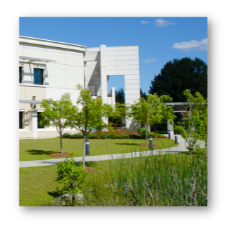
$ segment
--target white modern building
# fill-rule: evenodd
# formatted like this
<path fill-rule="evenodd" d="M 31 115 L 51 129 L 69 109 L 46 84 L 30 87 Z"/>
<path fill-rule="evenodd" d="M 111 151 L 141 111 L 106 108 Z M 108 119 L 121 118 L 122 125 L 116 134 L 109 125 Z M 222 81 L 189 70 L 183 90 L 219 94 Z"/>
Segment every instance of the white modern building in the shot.
<path fill-rule="evenodd" d="M 45 128 L 40 125 L 41 113 L 44 109 L 41 108 L 41 103 L 43 99 L 53 98 L 55 100 L 59 100 L 64 93 L 71 93 L 71 99 L 75 105 L 80 92 L 75 88 L 79 84 L 92 90 L 93 97 L 100 96 L 104 102 L 113 105 L 115 104 L 115 87 L 107 91 L 107 83 L 109 76 L 120 75 L 124 75 L 125 87 L 125 102 L 131 104 L 140 98 L 139 52 L 138 46 L 108 47 L 105 45 L 93 48 L 88 48 L 85 46 L 35 38 L 20 36 L 19 39 L 19 138 L 44 138 L 57 137 L 58 133 L 54 127 Z M 76 133 L 76 130 L 70 129 L 63 131 L 69 133 Z M 125 125 L 129 128 L 132 126 L 128 120 Z M 37 106 L 33 110 L 33 104 Z"/>

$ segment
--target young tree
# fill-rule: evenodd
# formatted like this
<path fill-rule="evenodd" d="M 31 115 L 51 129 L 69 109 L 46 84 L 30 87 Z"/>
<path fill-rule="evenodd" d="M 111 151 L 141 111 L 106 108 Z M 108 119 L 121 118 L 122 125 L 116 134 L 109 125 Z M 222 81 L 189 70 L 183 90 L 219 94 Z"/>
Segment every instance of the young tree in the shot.
<path fill-rule="evenodd" d="M 160 97 L 161 102 L 162 104 L 161 103 L 163 117 L 160 123 L 163 123 L 168 121 L 166 120 L 170 120 L 171 125 L 173 123 L 173 119 L 177 118 L 176 117 L 176 114 L 175 116 L 174 111 L 172 107 L 171 106 L 167 106 L 166 104 L 167 102 L 171 102 L 173 100 L 170 96 L 166 95 L 164 95 Z M 155 127 L 156 129 L 156 126 Z"/>
<path fill-rule="evenodd" d="M 60 136 L 60 141 L 61 153 L 63 153 L 62 142 L 62 135 L 64 128 L 65 128 L 69 125 L 68 116 L 72 111 L 72 102 L 70 98 L 70 94 L 66 93 L 67 94 L 62 95 L 61 99 L 57 101 L 55 101 L 52 99 L 44 99 L 42 102 L 41 107 L 46 109 L 43 111 L 42 116 L 42 120 L 40 123 L 41 125 L 48 126 L 46 127 L 52 126 L 56 127 L 56 129 Z"/>
<path fill-rule="evenodd" d="M 144 98 L 140 98 L 138 102 L 137 102 L 131 106 L 131 114 L 134 119 L 140 122 L 146 126 L 146 144 L 148 143 L 147 126 L 150 126 L 150 131 L 151 129 L 151 124 L 152 126 L 155 121 L 161 121 L 162 118 L 160 104 L 160 100 L 156 94 L 152 95 L 148 95 L 147 98 L 147 102 Z"/>
<path fill-rule="evenodd" d="M 138 102 L 137 102 L 131 106 L 131 116 L 136 120 L 140 122 L 146 126 L 146 145 L 147 143 L 147 128 L 149 125 L 150 129 L 150 133 L 151 131 L 151 126 L 153 126 L 157 124 L 157 123 L 161 123 L 163 120 L 172 119 L 174 118 L 174 114 L 172 108 L 166 106 L 166 102 L 164 101 L 169 101 L 173 100 L 168 96 L 164 96 L 158 97 L 159 96 L 155 93 L 154 95 L 147 95 L 147 100 L 140 98 Z M 156 130 L 155 132 L 155 137 L 156 135 Z"/>
<path fill-rule="evenodd" d="M 77 101 L 77 105 L 80 106 L 79 109 L 75 106 L 73 106 L 73 113 L 70 114 L 70 127 L 74 128 L 82 132 L 83 136 L 84 136 L 83 143 L 83 168 L 85 168 L 85 145 L 87 136 L 93 129 L 97 129 L 97 130 L 105 128 L 109 128 L 109 126 L 106 121 L 108 117 L 112 115 L 113 111 L 113 109 L 110 105 L 106 104 L 103 104 L 102 99 L 96 98 L 98 99 L 92 99 L 91 92 L 89 89 L 83 89 L 81 85 L 77 85 L 79 91 L 80 89 L 80 95 Z"/>
<path fill-rule="evenodd" d="M 203 99 L 205 98 L 198 92 L 195 93 L 195 96 L 192 95 L 189 89 L 188 89 L 184 91 L 184 95 L 187 96 L 187 102 L 189 102 L 189 105 L 187 105 L 189 108 L 189 113 L 186 114 L 186 121 L 190 121 L 189 132 L 194 139 L 195 140 L 201 139 L 201 138 L 205 140 L 205 145 L 207 149 L 207 143 L 208 125 L 208 121 L 207 116 L 208 110 L 207 103 L 207 99 Z M 192 127 L 193 129 L 190 128 Z"/>

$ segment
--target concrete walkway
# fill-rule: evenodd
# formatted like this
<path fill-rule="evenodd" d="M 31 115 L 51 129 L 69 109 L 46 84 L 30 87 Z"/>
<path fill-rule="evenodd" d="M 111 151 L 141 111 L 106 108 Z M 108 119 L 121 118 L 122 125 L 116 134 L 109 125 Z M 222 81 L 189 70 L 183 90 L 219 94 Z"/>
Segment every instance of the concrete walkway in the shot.
<path fill-rule="evenodd" d="M 143 152 L 135 152 L 131 153 L 115 154 L 104 155 L 90 156 L 85 156 L 85 162 L 96 161 L 100 161 L 113 159 L 126 158 L 155 155 L 164 154 L 172 154 L 182 152 L 186 152 L 188 151 L 187 146 L 188 146 L 185 139 L 180 135 L 178 135 L 178 141 L 179 145 L 177 146 L 165 149 L 145 151 Z M 44 160 L 26 161 L 20 161 L 19 163 L 19 167 L 29 167 L 42 166 L 55 165 L 65 160 L 65 158 L 62 158 L 58 159 L 48 159 Z M 82 161 L 82 157 L 74 157 L 75 161 L 77 162 Z M 205 147 L 204 146 L 204 142 L 199 142 L 201 148 Z M 174 139 L 174 134 L 172 134 L 171 138 Z"/>

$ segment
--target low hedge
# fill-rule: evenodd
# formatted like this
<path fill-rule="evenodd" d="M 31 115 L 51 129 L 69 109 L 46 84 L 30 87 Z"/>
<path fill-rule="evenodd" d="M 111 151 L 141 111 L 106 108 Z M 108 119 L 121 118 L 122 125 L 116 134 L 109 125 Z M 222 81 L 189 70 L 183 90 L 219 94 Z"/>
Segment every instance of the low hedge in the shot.
<path fill-rule="evenodd" d="M 122 135 L 114 134 L 104 134 L 100 135 L 96 134 L 90 134 L 86 137 L 89 139 L 142 139 L 146 137 L 144 137 L 132 134 L 120 134 Z M 65 132 L 62 136 L 62 138 L 77 139 L 83 139 L 83 135 L 81 134 L 73 134 L 73 135 L 66 133 Z M 157 134 L 156 136 L 157 138 L 163 136 L 161 137 L 167 138 L 163 135 Z M 154 137 L 153 134 L 152 137 Z M 150 134 L 152 134 L 151 132 Z"/>
<path fill-rule="evenodd" d="M 144 128 L 139 128 L 138 127 L 137 132 L 140 133 L 141 137 L 144 138 L 146 137 L 146 129 Z M 167 137 L 162 134 L 156 133 L 156 138 L 165 138 Z M 147 133 L 149 137 L 150 136 L 155 137 L 155 133 L 153 132 L 150 133 L 147 129 Z"/>

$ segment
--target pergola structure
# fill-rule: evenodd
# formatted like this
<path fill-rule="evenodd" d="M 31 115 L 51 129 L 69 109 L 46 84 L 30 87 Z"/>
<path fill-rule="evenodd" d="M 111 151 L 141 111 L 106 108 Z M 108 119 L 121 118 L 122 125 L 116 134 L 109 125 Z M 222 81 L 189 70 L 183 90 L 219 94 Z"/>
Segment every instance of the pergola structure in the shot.
<path fill-rule="evenodd" d="M 187 106 L 189 106 L 193 105 L 193 103 L 187 102 L 169 102 L 168 101 L 167 106 L 171 106 L 173 109 L 175 114 L 176 113 L 185 113 L 190 112 L 188 111 L 191 109 L 187 110 Z M 174 125 L 170 123 L 170 120 L 168 120 L 167 123 L 167 131 L 168 133 L 170 129 L 171 132 L 174 132 Z"/>

